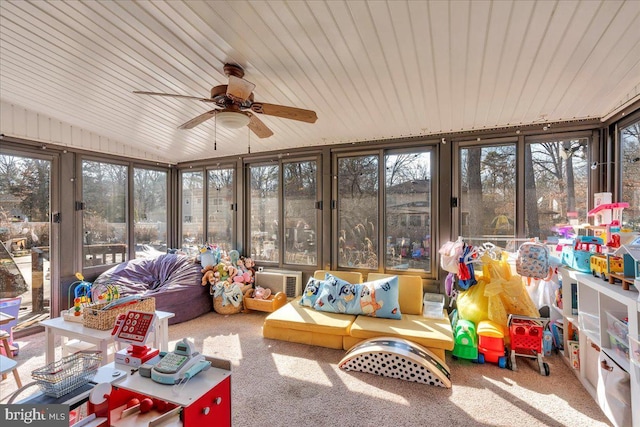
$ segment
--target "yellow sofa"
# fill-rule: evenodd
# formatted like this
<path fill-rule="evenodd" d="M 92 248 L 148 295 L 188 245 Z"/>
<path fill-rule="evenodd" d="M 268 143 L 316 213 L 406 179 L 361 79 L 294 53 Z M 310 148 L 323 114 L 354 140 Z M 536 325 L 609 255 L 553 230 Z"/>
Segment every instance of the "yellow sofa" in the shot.
<path fill-rule="evenodd" d="M 422 279 L 418 276 L 399 276 L 399 302 L 402 318 L 398 320 L 372 317 L 360 315 L 339 314 L 319 311 L 299 304 L 301 297 L 296 298 L 266 317 L 263 327 L 263 337 L 268 338 L 331 348 L 348 350 L 354 345 L 366 339 L 384 336 L 403 338 L 426 347 L 436 355 L 444 360 L 446 350 L 452 350 L 454 345 L 451 326 L 446 315 L 441 320 L 422 317 L 422 303 L 423 294 Z M 359 272 L 329 271 L 332 275 L 352 283 L 363 283 L 363 277 Z M 386 274 L 368 273 L 367 280 L 371 281 L 391 276 Z M 326 270 L 319 270 L 314 273 L 315 278 L 324 279 Z"/>

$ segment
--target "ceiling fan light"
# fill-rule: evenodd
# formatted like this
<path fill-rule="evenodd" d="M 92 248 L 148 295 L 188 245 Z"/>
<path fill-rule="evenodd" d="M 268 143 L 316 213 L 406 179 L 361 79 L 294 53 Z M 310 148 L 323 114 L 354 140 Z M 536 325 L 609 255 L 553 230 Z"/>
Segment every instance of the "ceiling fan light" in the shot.
<path fill-rule="evenodd" d="M 220 125 L 228 128 L 237 129 L 248 125 L 250 121 L 249 116 L 240 112 L 221 111 L 216 114 L 216 122 Z"/>

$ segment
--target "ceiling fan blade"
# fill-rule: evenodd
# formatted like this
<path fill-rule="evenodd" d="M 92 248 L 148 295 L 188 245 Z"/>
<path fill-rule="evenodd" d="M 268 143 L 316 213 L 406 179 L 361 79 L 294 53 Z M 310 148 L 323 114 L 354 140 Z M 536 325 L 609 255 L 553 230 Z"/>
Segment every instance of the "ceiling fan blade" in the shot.
<path fill-rule="evenodd" d="M 248 99 L 256 85 L 244 79 L 231 75 L 230 75 L 226 94 L 235 101 L 240 102 L 246 101 Z"/>
<path fill-rule="evenodd" d="M 219 110 L 211 110 L 200 115 L 179 126 L 178 129 L 190 129 L 194 127 L 215 116 Z"/>
<path fill-rule="evenodd" d="M 250 109 L 256 113 L 301 121 L 309 123 L 315 123 L 317 119 L 315 111 L 279 105 L 257 102 L 253 102 Z"/>
<path fill-rule="evenodd" d="M 143 95 L 159 96 L 166 97 L 182 98 L 187 99 L 192 99 L 201 101 L 206 102 L 216 102 L 211 99 L 191 96 L 186 95 L 172 94 L 154 92 L 140 91 L 133 91 L 134 94 Z"/>
<path fill-rule="evenodd" d="M 255 133 L 259 138 L 266 138 L 272 136 L 273 132 L 256 116 L 249 112 L 245 113 L 250 117 L 250 121 L 248 125 L 249 129 Z"/>

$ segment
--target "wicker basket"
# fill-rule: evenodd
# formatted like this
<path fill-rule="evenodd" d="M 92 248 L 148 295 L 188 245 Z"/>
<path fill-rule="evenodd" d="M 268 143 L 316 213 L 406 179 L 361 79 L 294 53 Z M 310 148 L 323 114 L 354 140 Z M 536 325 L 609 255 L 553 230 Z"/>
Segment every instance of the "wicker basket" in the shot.
<path fill-rule="evenodd" d="M 236 314 L 243 310 L 243 307 L 240 303 L 237 307 L 230 303 L 223 305 L 223 296 L 213 297 L 213 306 L 216 313 L 228 315 L 226 314 Z"/>
<path fill-rule="evenodd" d="M 151 313 L 155 312 L 155 298 L 149 297 L 132 304 L 128 304 L 120 306 L 107 310 L 101 309 L 107 305 L 107 303 L 96 303 L 85 307 L 83 311 L 83 325 L 86 327 L 99 330 L 108 330 L 114 327 L 115 321 L 119 314 L 123 314 L 132 310 Z"/>

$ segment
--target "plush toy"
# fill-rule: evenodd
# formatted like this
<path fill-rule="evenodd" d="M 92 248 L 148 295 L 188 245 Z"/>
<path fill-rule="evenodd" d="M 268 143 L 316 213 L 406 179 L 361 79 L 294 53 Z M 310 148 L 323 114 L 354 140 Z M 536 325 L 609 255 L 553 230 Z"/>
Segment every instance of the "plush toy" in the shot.
<path fill-rule="evenodd" d="M 201 285 L 204 286 L 208 284 L 213 284 L 217 281 L 215 276 L 216 270 L 212 267 L 208 267 L 202 270 L 203 274 Z"/>
<path fill-rule="evenodd" d="M 265 300 L 269 299 L 269 298 L 271 294 L 271 289 L 268 288 L 264 288 L 260 286 L 256 286 L 255 290 L 253 292 L 253 298 L 257 299 L 261 299 Z"/>
<path fill-rule="evenodd" d="M 251 285 L 253 283 L 252 276 L 251 272 L 246 269 L 243 258 L 238 259 L 238 270 L 236 275 L 233 279 L 234 282 L 241 284 L 247 284 Z"/>
<path fill-rule="evenodd" d="M 216 282 L 221 281 L 226 281 L 229 275 L 227 265 L 225 262 L 222 261 L 217 264 L 215 268 L 216 272 L 215 274 L 217 279 Z"/>
<path fill-rule="evenodd" d="M 206 245 L 200 249 L 200 261 L 203 268 L 210 267 L 214 266 L 220 262 L 220 249 L 214 246 Z"/>
<path fill-rule="evenodd" d="M 228 252 L 229 258 L 229 260 L 232 265 L 237 268 L 238 264 L 238 261 L 240 257 L 239 252 L 236 250 L 232 250 Z"/>
<path fill-rule="evenodd" d="M 244 266 L 245 270 L 250 274 L 251 280 L 250 278 L 250 283 L 254 284 L 255 280 L 255 262 L 249 257 L 242 257 L 242 259 Z"/>

